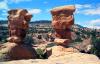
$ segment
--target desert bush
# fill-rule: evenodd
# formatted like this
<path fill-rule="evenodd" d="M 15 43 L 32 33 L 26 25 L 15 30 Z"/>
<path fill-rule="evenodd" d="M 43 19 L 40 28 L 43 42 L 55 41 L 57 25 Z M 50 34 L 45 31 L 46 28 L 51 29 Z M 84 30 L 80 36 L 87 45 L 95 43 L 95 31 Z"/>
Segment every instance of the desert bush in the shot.
<path fill-rule="evenodd" d="M 92 42 L 93 46 L 91 50 L 91 53 L 97 55 L 100 59 L 100 38 L 94 38 Z"/>
<path fill-rule="evenodd" d="M 79 36 L 78 38 L 73 41 L 75 42 L 82 42 L 82 40 Z"/>
<path fill-rule="evenodd" d="M 47 48 L 57 45 L 55 43 L 51 43 L 46 46 Z"/>
<path fill-rule="evenodd" d="M 44 51 L 42 49 L 38 48 L 37 47 L 36 51 L 39 59 L 44 59 Z"/>

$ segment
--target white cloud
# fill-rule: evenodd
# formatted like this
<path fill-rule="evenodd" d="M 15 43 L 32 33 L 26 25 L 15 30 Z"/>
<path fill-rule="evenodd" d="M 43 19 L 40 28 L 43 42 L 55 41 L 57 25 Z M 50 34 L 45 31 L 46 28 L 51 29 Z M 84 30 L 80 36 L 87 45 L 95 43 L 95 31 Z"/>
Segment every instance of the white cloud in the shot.
<path fill-rule="evenodd" d="M 89 28 L 93 28 L 100 29 L 100 19 L 97 19 L 89 21 L 88 26 Z"/>
<path fill-rule="evenodd" d="M 100 25 L 100 19 L 95 19 L 97 20 L 93 20 L 92 19 L 91 24 L 94 24 L 99 23 Z"/>
<path fill-rule="evenodd" d="M 83 10 L 82 13 L 88 15 L 100 15 L 100 7 L 97 8 L 93 9 L 91 9 Z"/>
<path fill-rule="evenodd" d="M 1 1 L 0 4 L 0 9 L 7 9 L 5 10 L 9 9 L 6 1 Z"/>
<path fill-rule="evenodd" d="M 40 9 L 31 9 L 30 8 L 29 13 L 34 14 L 38 14 L 42 12 L 42 10 Z"/>
<path fill-rule="evenodd" d="M 100 15 L 100 8 L 97 4 L 97 7 L 93 6 L 89 4 L 83 4 L 85 5 L 78 4 L 74 5 L 76 6 L 76 13 L 80 14 L 89 15 Z"/>
<path fill-rule="evenodd" d="M 78 13 L 76 14 L 81 13 L 83 13 L 81 12 L 85 9 L 92 8 L 92 5 L 88 4 L 75 4 L 76 9 L 75 13 Z"/>
<path fill-rule="evenodd" d="M 79 4 L 75 4 L 75 7 L 78 9 L 87 8 L 91 8 L 91 5 L 89 4 L 82 4 L 84 5 Z"/>

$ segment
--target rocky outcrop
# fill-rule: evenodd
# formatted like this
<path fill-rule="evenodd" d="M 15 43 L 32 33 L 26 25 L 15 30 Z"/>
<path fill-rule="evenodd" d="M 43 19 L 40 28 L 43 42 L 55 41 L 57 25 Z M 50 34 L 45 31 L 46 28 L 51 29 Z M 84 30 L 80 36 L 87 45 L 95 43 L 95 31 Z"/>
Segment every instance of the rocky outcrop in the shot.
<path fill-rule="evenodd" d="M 28 60 L 24 60 L 12 61 L 0 63 L 1 64 L 100 64 L 100 60 L 94 55 L 87 54 L 81 53 L 71 53 L 69 54 L 68 54 L 54 58 L 47 59 L 43 60 L 45 59 L 37 59 L 33 60 L 33 59 Z"/>
<path fill-rule="evenodd" d="M 19 45 L 15 43 L 8 43 L 10 42 L 6 43 L 2 45 L 1 44 L 0 51 L 0 61 L 14 60 L 25 59 L 33 59 L 37 57 L 36 54 L 34 47 L 33 49 L 32 46 L 27 45 L 23 44 L 24 45 Z"/>
<path fill-rule="evenodd" d="M 47 54 L 50 54 L 48 55 L 50 59 L 51 58 L 56 58 L 60 56 L 63 56 L 69 54 L 75 53 L 79 53 L 79 51 L 78 50 L 71 47 L 67 48 L 66 48 L 62 46 L 54 46 L 52 47 L 47 49 Z M 51 55 L 50 53 L 51 51 Z"/>

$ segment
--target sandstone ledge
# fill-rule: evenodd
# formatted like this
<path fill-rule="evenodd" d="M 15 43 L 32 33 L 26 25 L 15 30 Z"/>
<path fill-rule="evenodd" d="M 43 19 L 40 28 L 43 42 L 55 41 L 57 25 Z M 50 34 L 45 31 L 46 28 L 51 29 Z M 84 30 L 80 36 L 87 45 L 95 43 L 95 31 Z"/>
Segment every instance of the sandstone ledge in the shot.
<path fill-rule="evenodd" d="M 36 59 L 22 60 L 17 60 L 15 61 L 16 60 L 12 61 L 4 62 L 0 63 L 1 64 L 100 64 L 100 60 L 94 55 L 90 54 L 78 53 L 73 53 L 71 54 L 70 54 L 58 57 L 54 58 L 46 59 Z"/>

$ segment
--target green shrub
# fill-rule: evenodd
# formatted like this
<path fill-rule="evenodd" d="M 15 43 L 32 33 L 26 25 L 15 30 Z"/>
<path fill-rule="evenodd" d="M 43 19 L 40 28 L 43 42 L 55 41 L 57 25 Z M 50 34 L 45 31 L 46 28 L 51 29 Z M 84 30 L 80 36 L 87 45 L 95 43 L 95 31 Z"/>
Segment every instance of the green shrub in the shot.
<path fill-rule="evenodd" d="M 82 40 L 79 36 L 78 38 L 73 41 L 75 42 L 82 42 Z"/>
<path fill-rule="evenodd" d="M 55 43 L 51 43 L 46 46 L 47 48 L 57 45 Z"/>
<path fill-rule="evenodd" d="M 91 50 L 91 53 L 97 55 L 100 59 L 100 38 L 94 38 L 92 39 L 93 41 L 92 42 L 93 46 Z"/>
<path fill-rule="evenodd" d="M 44 57 L 43 58 L 44 52 L 42 49 L 38 48 L 37 47 L 36 51 L 38 55 L 39 60 L 40 59 L 43 59 Z"/>

